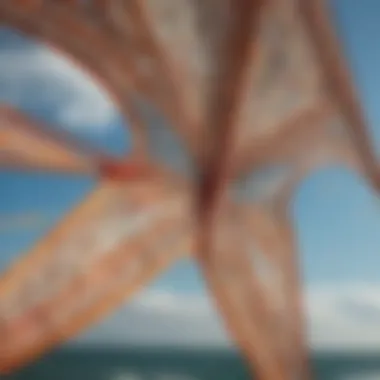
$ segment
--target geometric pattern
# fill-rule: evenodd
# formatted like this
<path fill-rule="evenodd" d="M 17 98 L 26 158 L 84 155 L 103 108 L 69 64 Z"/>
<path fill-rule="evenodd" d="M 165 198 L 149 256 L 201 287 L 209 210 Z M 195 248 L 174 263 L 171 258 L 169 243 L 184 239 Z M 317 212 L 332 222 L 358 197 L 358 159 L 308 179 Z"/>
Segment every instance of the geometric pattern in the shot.
<path fill-rule="evenodd" d="M 380 185 L 378 166 L 364 118 L 322 0 L 114 0 L 2 0 L 0 4 L 0 22 L 45 43 L 64 54 L 101 84 L 117 106 L 132 134 L 132 152 L 127 158 L 112 157 L 56 133 L 49 127 L 4 105 L 0 111 L 0 167 L 27 170 L 43 170 L 94 176 L 99 180 L 98 187 L 55 227 L 29 252 L 0 278 L 0 335 L 3 343 L 0 349 L 0 370 L 6 372 L 24 365 L 105 315 L 184 254 L 191 254 L 199 265 L 226 328 L 260 380 L 283 380 L 308 377 L 307 352 L 304 336 L 305 327 L 297 265 L 297 242 L 288 213 L 294 190 L 305 176 L 324 165 L 341 164 L 359 172 L 379 191 Z"/>

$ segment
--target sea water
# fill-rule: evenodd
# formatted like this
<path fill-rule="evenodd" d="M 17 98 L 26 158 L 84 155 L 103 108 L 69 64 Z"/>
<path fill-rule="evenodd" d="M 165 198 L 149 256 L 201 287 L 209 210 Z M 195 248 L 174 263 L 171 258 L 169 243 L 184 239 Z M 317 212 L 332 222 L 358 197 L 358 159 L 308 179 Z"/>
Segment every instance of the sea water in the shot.
<path fill-rule="evenodd" d="M 208 350 L 158 349 L 143 349 L 75 349 L 57 351 L 16 373 L 1 378 L 8 380 L 164 380 L 247 380 L 251 378 L 245 364 L 235 352 L 228 351 Z M 380 380 L 380 356 L 359 354 L 325 354 L 315 354 L 312 363 L 315 380 Z"/>

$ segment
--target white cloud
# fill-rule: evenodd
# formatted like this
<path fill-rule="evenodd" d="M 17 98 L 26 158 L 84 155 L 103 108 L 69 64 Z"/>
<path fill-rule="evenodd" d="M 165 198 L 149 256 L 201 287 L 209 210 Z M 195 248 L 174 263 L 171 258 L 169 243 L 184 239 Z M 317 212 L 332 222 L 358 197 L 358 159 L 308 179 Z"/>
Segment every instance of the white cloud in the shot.
<path fill-rule="evenodd" d="M 207 346 L 227 346 L 229 343 L 217 315 L 205 296 L 183 296 L 166 291 L 151 290 L 143 293 L 124 306 L 110 318 L 98 325 L 76 340 L 82 343 L 96 343 L 153 345 Z"/>
<path fill-rule="evenodd" d="M 92 128 L 99 131 L 107 127 L 116 117 L 117 111 L 107 95 L 88 75 L 77 68 L 68 60 L 42 45 L 25 44 L 20 47 L 4 48 L 0 47 L 0 101 L 7 102 L 20 107 L 25 105 L 29 108 L 47 107 L 62 125 L 71 128 Z"/>
<path fill-rule="evenodd" d="M 331 285 L 308 290 L 306 300 L 307 304 L 308 316 L 310 322 L 309 331 L 310 339 L 315 347 L 334 349 L 342 349 L 371 350 L 380 348 L 380 330 L 378 327 L 380 324 L 380 284 L 373 284 L 357 283 L 359 284 L 339 285 Z"/>
<path fill-rule="evenodd" d="M 135 344 L 198 346 L 226 346 L 230 344 L 219 319 L 206 296 L 194 296 L 176 294 L 172 292 L 157 290 L 152 290 L 141 294 L 107 320 L 101 323 L 75 341 L 83 343 Z M 352 284 L 350 285 L 316 287 L 307 290 L 306 295 L 307 312 L 309 321 L 309 339 L 312 346 L 317 349 L 342 350 L 371 350 L 380 349 L 380 284 Z"/>

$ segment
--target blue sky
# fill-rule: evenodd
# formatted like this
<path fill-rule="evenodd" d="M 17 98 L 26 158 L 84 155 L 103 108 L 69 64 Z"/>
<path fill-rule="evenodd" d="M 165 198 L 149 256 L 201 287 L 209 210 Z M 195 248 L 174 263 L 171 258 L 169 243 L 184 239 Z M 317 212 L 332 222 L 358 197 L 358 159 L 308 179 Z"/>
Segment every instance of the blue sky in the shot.
<path fill-rule="evenodd" d="M 308 291 L 306 296 L 311 318 L 315 318 L 316 329 L 321 328 L 325 338 L 338 322 L 342 324 L 347 304 L 359 308 L 363 302 L 380 311 L 380 257 L 378 250 L 380 239 L 380 204 L 361 178 L 340 168 L 332 168 L 314 174 L 304 181 L 295 195 L 292 211 L 299 239 L 303 272 Z M 116 154 L 122 154 L 128 142 L 128 136 L 115 109 L 101 90 L 66 61 L 14 34 L 2 30 L 0 34 L 0 101 L 9 102 L 49 122 L 54 122 L 83 138 Z M 19 174 L 0 171 L 0 270 L 39 239 L 47 229 L 83 198 L 96 184 L 91 180 L 44 174 Z M 221 333 L 211 320 L 212 310 L 203 302 L 204 289 L 196 269 L 189 261 L 182 261 L 158 280 L 139 298 L 87 335 L 84 339 L 105 339 L 111 335 L 116 339 L 122 325 L 125 339 L 139 342 L 148 339 L 143 333 L 151 323 L 146 311 L 155 316 L 157 340 L 164 339 L 159 330 L 166 330 L 158 323 L 157 305 L 173 305 L 178 320 L 183 319 L 177 330 L 181 332 L 186 321 L 190 323 L 189 305 L 195 304 L 194 308 L 205 312 L 192 331 L 199 331 L 199 339 L 222 342 Z M 376 38 L 380 33 L 380 2 L 376 0 L 334 0 L 331 4 L 335 25 L 342 42 L 371 130 L 378 147 L 380 140 L 380 108 L 377 103 L 380 91 L 380 46 Z M 361 320 L 345 321 L 350 328 L 353 346 L 380 345 L 380 335 L 372 342 L 362 329 Z M 25 214 L 38 215 L 38 223 L 31 223 L 21 218 Z M 19 221 L 21 228 L 10 228 L 5 219 L 12 225 L 12 217 Z M 343 333 L 332 342 L 342 344 Z M 205 325 L 209 333 L 204 339 Z M 191 314 L 193 325 L 196 318 Z M 156 333 L 149 330 L 152 337 Z"/>

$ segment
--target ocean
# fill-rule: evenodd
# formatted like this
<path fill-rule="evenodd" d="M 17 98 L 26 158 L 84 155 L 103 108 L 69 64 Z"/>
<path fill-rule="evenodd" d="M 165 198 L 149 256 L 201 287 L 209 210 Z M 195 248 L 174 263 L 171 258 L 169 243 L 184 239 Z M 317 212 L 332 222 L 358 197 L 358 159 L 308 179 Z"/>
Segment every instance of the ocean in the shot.
<path fill-rule="evenodd" d="M 68 349 L 54 352 L 33 364 L 14 374 L 2 377 L 7 380 L 246 380 L 250 379 L 246 366 L 236 353 L 228 351 L 156 349 L 158 350 L 136 349 L 109 349 L 105 350 L 77 349 Z M 314 380 L 380 380 L 380 356 L 357 354 L 325 354 L 314 355 L 313 362 Z"/>

